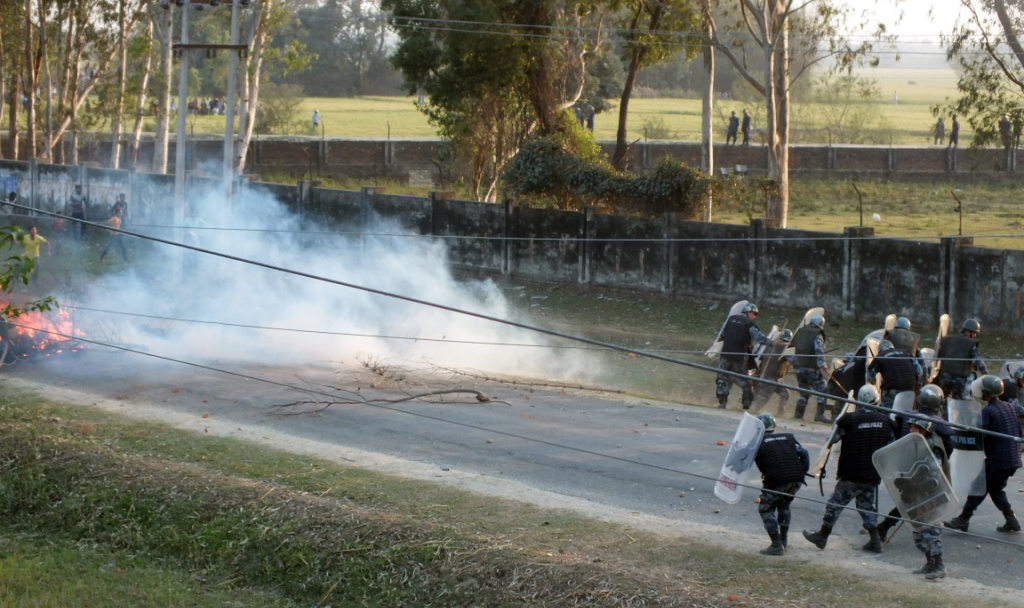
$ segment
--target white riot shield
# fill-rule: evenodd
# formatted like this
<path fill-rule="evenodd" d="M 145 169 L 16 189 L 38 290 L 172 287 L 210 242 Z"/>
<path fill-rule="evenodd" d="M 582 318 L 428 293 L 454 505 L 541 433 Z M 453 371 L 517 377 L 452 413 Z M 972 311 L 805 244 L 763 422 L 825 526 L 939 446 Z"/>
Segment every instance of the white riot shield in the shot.
<path fill-rule="evenodd" d="M 793 332 L 794 336 L 799 330 L 810 323 L 810 319 L 815 315 L 822 315 L 824 318 L 825 309 L 822 307 L 813 307 L 815 308 L 808 309 L 801 321 L 798 325 Z"/>
<path fill-rule="evenodd" d="M 1000 369 L 999 376 L 1001 379 L 1008 380 L 1014 380 L 1014 372 L 1020 367 L 1024 366 L 1024 360 L 1009 360 L 1004 362 L 1004 363 Z"/>
<path fill-rule="evenodd" d="M 864 383 L 867 384 L 867 370 L 873 361 L 874 357 L 878 354 L 879 346 L 885 335 L 885 329 L 879 329 L 868 333 L 862 340 L 856 352 L 864 352 L 865 359 L 865 376 Z M 876 388 L 880 387 L 881 383 L 881 377 L 876 377 Z"/>
<path fill-rule="evenodd" d="M 736 504 L 740 500 L 744 487 L 751 472 L 755 468 L 754 463 L 764 432 L 764 425 L 757 417 L 744 413 L 731 444 L 714 490 L 715 496 L 730 504 Z"/>
<path fill-rule="evenodd" d="M 712 345 L 705 353 L 706 356 L 712 359 L 720 355 L 724 344 L 722 340 L 722 333 L 729 318 L 735 315 L 740 314 L 744 306 L 745 306 L 749 303 L 745 299 L 737 302 L 732 306 L 717 335 Z"/>
<path fill-rule="evenodd" d="M 837 424 L 840 418 L 848 412 L 853 410 L 853 404 L 846 402 L 833 423 L 825 442 L 819 451 L 810 469 L 810 475 L 817 478 L 821 476 L 827 462 L 830 452 L 830 446 L 835 439 L 838 433 Z M 848 398 L 854 398 L 851 391 Z"/>
<path fill-rule="evenodd" d="M 896 395 L 893 404 L 893 410 L 896 412 L 908 412 L 912 410 L 914 405 L 916 395 L 914 391 L 902 391 Z"/>
<path fill-rule="evenodd" d="M 916 528 L 932 525 L 956 513 L 959 508 L 957 498 L 937 459 L 923 436 L 917 433 L 910 433 L 899 440 L 877 450 L 872 456 L 872 460 L 895 504 L 904 518 L 918 523 L 910 524 Z"/>
<path fill-rule="evenodd" d="M 985 456 L 983 450 L 982 436 L 972 431 L 965 431 L 954 428 L 952 438 L 955 448 L 949 458 L 950 476 L 955 494 L 965 501 L 967 496 L 985 495 Z M 982 404 L 969 400 L 954 400 L 948 402 L 949 421 L 954 424 L 976 427 L 980 426 Z"/>
<path fill-rule="evenodd" d="M 890 314 L 886 316 L 884 324 L 884 329 L 887 331 L 894 329 L 896 325 L 897 318 L 897 314 Z"/>
<path fill-rule="evenodd" d="M 941 344 L 942 339 L 947 336 L 950 324 L 950 316 L 947 314 L 940 315 L 938 331 L 936 339 L 934 352 L 937 354 Z M 929 375 L 927 379 L 930 383 L 938 374 L 941 366 L 941 360 L 935 358 Z"/>
<path fill-rule="evenodd" d="M 933 371 L 935 368 L 936 351 L 931 348 L 921 348 L 921 357 L 924 363 L 924 377 L 930 380 L 933 376 Z"/>

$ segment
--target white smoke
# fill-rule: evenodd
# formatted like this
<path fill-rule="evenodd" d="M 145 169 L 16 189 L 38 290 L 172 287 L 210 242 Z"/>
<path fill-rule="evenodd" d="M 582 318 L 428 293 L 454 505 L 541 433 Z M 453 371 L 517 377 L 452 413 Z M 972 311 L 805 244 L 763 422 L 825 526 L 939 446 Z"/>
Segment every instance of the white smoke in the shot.
<path fill-rule="evenodd" d="M 204 364 L 227 361 L 250 364 L 294 365 L 352 361 L 359 355 L 517 375 L 569 378 L 586 368 L 592 374 L 596 366 L 562 350 L 509 344 L 544 345 L 544 335 L 466 315 L 186 250 L 182 285 L 174 285 L 171 245 L 148 245 L 126 236 L 133 259 L 126 269 L 84 289 L 76 322 L 87 335 L 163 356 Z M 234 198 L 233 213 L 226 213 L 222 195 L 211 194 L 189 203 L 197 216 L 188 220 L 193 228 L 185 241 L 217 252 L 502 319 L 516 314 L 492 280 L 458 281 L 451 273 L 443 242 L 412 234 L 391 222 L 378 220 L 363 234 L 334 235 L 297 217 L 270 196 L 246 189 Z M 236 327 L 227 324 L 287 328 L 298 332 Z M 177 322 L 159 318 L 184 318 L 208 323 Z M 84 309 L 112 310 L 130 314 L 95 313 Z M 152 249 L 145 261 L 139 260 L 139 251 Z M 107 254 L 120 262 L 120 251 L 113 250 Z M 124 229 L 134 230 L 130 220 Z"/>

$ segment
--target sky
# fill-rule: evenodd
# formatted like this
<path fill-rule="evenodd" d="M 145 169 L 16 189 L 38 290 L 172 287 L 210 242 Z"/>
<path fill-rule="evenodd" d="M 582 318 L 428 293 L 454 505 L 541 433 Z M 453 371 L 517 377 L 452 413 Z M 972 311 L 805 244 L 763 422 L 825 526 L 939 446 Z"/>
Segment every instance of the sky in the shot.
<path fill-rule="evenodd" d="M 894 5 L 892 0 L 874 2 L 873 7 L 867 3 L 849 0 L 850 5 L 869 7 L 881 22 L 885 23 L 903 38 L 912 38 L 936 43 L 939 34 L 947 33 L 952 29 L 960 9 L 960 0 L 904 0 L 898 5 Z M 893 25 L 902 10 L 903 18 L 899 24 Z"/>

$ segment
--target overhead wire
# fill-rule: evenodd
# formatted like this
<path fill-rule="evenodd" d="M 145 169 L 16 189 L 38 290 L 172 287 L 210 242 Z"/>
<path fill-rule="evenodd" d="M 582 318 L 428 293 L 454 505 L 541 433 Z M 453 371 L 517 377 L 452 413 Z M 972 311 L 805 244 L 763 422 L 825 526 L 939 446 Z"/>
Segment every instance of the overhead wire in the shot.
<path fill-rule="evenodd" d="M 209 249 L 125 230 L 36 209 L 38 213 L 104 229 L 108 231 L 198 252 L 251 265 L 426 306 L 566 339 L 715 373 L 749 379 L 748 375 L 670 357 L 651 352 L 588 338 L 468 310 L 309 273 Z M 378 407 L 446 423 L 503 435 L 560 448 L 713 481 L 718 478 L 642 462 L 540 439 L 406 410 L 390 406 L 357 400 L 352 402 Z M 312 394 L 318 394 L 336 398 L 334 394 L 221 369 L 197 363 L 155 354 L 44 329 L 26 328 L 83 342 L 96 344 L 234 376 L 251 379 Z M 991 436 L 1022 442 L 1022 438 L 934 418 L 915 412 L 903 414 L 911 419 L 940 422 L 952 428 L 967 430 L 980 435 Z M 799 389 L 811 396 L 824 397 L 839 402 L 851 403 L 861 408 L 892 413 L 890 409 L 807 389 Z M 761 383 L 771 386 L 791 388 L 787 385 L 769 380 L 757 379 Z M 797 495 L 793 497 L 823 504 L 827 502 Z M 17 203 L 8 203 L 11 207 L 29 210 L 34 209 Z M 979 537 L 1015 546 L 1020 544 L 979 536 Z M 757 488 L 743 483 L 743 487 Z M 857 511 L 856 507 L 844 507 Z M 910 521 L 924 525 L 932 524 Z"/>

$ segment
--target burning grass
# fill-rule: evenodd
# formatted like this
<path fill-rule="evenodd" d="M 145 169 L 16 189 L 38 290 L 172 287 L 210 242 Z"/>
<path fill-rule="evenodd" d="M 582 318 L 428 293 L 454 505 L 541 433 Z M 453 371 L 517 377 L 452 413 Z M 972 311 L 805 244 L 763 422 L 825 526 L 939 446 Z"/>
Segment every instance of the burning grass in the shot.
<path fill-rule="evenodd" d="M 26 359 L 34 357 L 77 352 L 86 345 L 74 338 L 83 336 L 81 330 L 76 327 L 71 316 L 66 308 L 58 308 L 54 310 L 23 310 L 16 316 L 0 323 L 0 363 L 10 363 L 19 359 Z M 0 301 L 0 309 L 8 304 Z"/>

